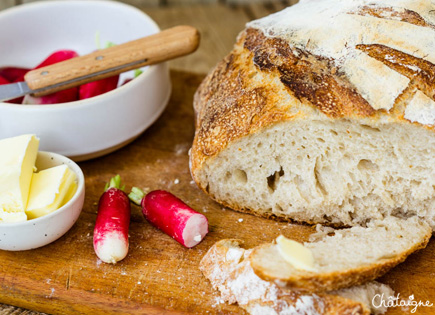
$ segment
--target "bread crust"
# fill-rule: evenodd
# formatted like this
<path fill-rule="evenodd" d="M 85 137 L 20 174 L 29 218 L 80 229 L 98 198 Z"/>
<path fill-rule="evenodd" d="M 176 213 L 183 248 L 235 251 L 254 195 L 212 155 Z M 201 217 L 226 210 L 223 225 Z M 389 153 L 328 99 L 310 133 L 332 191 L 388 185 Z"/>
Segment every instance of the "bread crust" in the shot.
<path fill-rule="evenodd" d="M 284 308 L 295 307 L 302 296 L 307 296 L 302 293 L 286 289 L 281 288 L 270 282 L 265 282 L 257 278 L 246 284 L 254 291 L 256 286 L 261 286 L 265 289 L 264 296 L 272 297 L 272 300 L 264 299 L 252 299 L 241 297 L 238 293 L 231 290 L 231 282 L 243 281 L 242 277 L 251 271 L 251 267 L 248 259 L 241 258 L 241 261 L 232 261 L 226 258 L 228 251 L 235 248 L 241 250 L 243 257 L 245 250 L 238 248 L 241 241 L 233 239 L 224 239 L 213 245 L 202 259 L 200 263 L 200 269 L 204 275 L 211 283 L 214 288 L 220 290 L 222 298 L 230 303 L 238 302 L 239 306 L 251 313 L 258 307 L 267 307 L 272 309 L 279 314 Z M 329 315 L 338 314 L 369 315 L 370 311 L 365 305 L 359 302 L 336 295 L 324 293 L 309 296 L 313 298 L 313 308 L 320 314 Z"/>
<path fill-rule="evenodd" d="M 344 119 L 357 120 L 375 126 L 382 118 L 387 118 L 390 123 L 413 123 L 404 118 L 404 107 L 402 103 L 408 99 L 417 88 L 430 95 L 435 95 L 435 86 L 432 81 L 435 76 L 435 66 L 430 62 L 382 45 L 358 45 L 357 49 L 382 62 L 396 71 L 413 80 L 408 89 L 398 97 L 393 111 L 375 110 L 356 90 L 332 61 L 292 47 L 282 39 L 266 37 L 260 30 L 249 28 L 240 34 L 238 41 L 233 51 L 220 62 L 201 84 L 194 96 L 194 107 L 196 115 L 196 131 L 191 153 L 191 166 L 193 174 L 201 167 L 205 159 L 211 158 L 237 139 L 249 135 L 278 122 L 299 119 Z M 257 71 L 279 78 L 280 83 L 272 86 L 266 85 L 259 87 L 251 82 Z M 434 131 L 434 126 L 420 125 Z M 293 107 L 298 107 L 295 115 Z"/>

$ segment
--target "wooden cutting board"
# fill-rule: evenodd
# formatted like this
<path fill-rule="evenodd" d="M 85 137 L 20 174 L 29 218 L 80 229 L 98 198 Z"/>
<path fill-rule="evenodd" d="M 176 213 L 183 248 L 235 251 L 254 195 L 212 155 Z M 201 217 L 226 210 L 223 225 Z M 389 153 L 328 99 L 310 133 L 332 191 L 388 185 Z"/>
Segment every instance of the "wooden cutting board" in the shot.
<path fill-rule="evenodd" d="M 198 269 L 199 260 L 215 242 L 223 238 L 236 238 L 244 240 L 247 247 L 270 241 L 280 233 L 300 241 L 306 241 L 313 228 L 308 226 L 276 222 L 225 209 L 211 200 L 192 182 L 188 167 L 188 153 L 194 133 L 192 101 L 193 95 L 203 76 L 179 72 L 172 72 L 173 92 L 169 105 L 160 119 L 137 140 L 120 150 L 107 156 L 80 164 L 86 177 L 86 199 L 80 219 L 68 233 L 54 243 L 39 249 L 22 252 L 0 251 L 1 270 L 0 291 L 0 302 L 43 312 L 59 314 L 99 313 L 152 314 L 245 314 L 239 307 L 220 302 L 218 293 L 214 291 Z M 144 188 L 170 190 L 195 209 L 205 214 L 209 218 L 210 232 L 203 242 L 192 249 L 186 249 L 164 234 L 149 225 L 142 216 L 139 207 L 133 206 L 130 233 L 130 250 L 126 259 L 115 265 L 105 264 L 98 260 L 93 251 L 92 235 L 97 209 L 97 203 L 106 182 L 115 174 L 120 174 L 128 190 L 134 185 Z M 380 281 L 390 284 L 404 299 L 413 294 L 415 300 L 435 302 L 435 242 L 431 242 L 426 249 L 417 253 L 383 277 Z M 410 314 L 411 309 L 393 308 L 387 314 Z M 420 307 L 416 314 L 435 314 L 435 308 Z"/>

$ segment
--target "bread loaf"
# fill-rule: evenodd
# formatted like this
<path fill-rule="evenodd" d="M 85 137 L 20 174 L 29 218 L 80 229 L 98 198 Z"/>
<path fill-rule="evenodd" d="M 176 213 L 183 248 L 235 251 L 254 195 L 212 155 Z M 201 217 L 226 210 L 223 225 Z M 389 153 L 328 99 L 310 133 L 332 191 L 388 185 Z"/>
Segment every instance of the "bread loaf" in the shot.
<path fill-rule="evenodd" d="M 386 307 L 375 308 L 372 303 L 373 297 L 377 294 L 387 296 L 391 296 L 395 293 L 389 286 L 375 282 L 327 293 L 305 294 L 280 287 L 271 282 L 265 281 L 256 276 L 251 267 L 249 258 L 251 251 L 240 248 L 238 240 L 221 240 L 211 247 L 200 263 L 200 267 L 205 277 L 209 279 L 214 288 L 220 291 L 222 299 L 231 303 L 236 303 L 251 314 L 257 315 L 276 315 L 280 314 L 305 315 L 321 314 L 326 315 L 349 314 L 355 315 L 382 314 L 386 311 Z"/>
<path fill-rule="evenodd" d="M 281 286 L 286 286 L 295 290 L 315 293 L 340 289 L 362 284 L 378 278 L 403 261 L 412 253 L 420 249 L 425 248 L 432 234 L 432 230 L 427 223 L 420 221 L 415 217 L 405 220 L 390 217 L 382 220 L 370 222 L 367 227 L 354 227 L 346 229 L 329 231 L 328 235 L 323 234 L 318 239 L 304 244 L 313 254 L 315 271 L 308 271 L 295 268 L 284 259 L 280 254 L 276 244 L 266 244 L 255 248 L 249 258 L 254 272 L 262 279 L 272 281 Z"/>
<path fill-rule="evenodd" d="M 268 217 L 274 216 L 299 221 L 353 226 L 390 216 L 420 216 L 435 229 L 435 26 L 434 3 L 426 0 L 305 0 L 276 14 L 249 23 L 239 36 L 233 51 L 204 79 L 195 96 L 196 131 L 190 157 L 192 176 L 199 186 L 218 202 L 234 209 Z"/>

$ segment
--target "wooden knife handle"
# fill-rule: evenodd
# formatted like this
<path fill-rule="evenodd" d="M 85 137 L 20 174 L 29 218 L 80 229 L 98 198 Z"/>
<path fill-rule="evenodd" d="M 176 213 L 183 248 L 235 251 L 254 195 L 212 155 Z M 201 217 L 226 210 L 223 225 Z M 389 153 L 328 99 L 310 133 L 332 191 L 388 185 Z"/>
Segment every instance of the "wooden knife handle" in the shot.
<path fill-rule="evenodd" d="M 200 39 L 199 32 L 194 27 L 188 26 L 177 26 L 153 35 L 108 48 L 96 51 L 87 55 L 70 59 L 56 64 L 29 71 L 24 78 L 30 88 L 33 90 L 44 88 L 70 80 L 75 80 L 75 82 L 68 84 L 59 86 L 45 90 L 37 95 L 43 95 L 111 76 L 130 70 L 154 64 L 189 54 L 197 49 Z M 85 76 L 92 75 L 105 70 L 105 73 L 90 78 Z"/>

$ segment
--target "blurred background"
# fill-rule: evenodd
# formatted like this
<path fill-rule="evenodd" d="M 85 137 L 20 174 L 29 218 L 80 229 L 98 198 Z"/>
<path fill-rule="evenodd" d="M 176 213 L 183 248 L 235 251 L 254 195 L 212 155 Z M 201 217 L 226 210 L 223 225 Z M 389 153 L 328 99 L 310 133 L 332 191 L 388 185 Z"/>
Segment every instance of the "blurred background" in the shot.
<path fill-rule="evenodd" d="M 195 54 L 169 62 L 171 69 L 200 73 L 208 73 L 214 65 L 228 53 L 234 44 L 238 34 L 245 26 L 247 22 L 281 10 L 288 6 L 295 4 L 298 0 L 219 0 L 124 0 L 120 1 L 134 6 L 142 10 L 155 20 L 161 29 L 183 24 L 191 25 L 199 29 L 202 38 L 200 47 Z M 39 0 L 0 0 L 0 10 L 27 3 L 35 2 Z"/>

